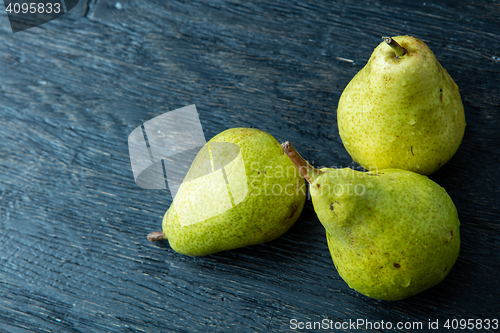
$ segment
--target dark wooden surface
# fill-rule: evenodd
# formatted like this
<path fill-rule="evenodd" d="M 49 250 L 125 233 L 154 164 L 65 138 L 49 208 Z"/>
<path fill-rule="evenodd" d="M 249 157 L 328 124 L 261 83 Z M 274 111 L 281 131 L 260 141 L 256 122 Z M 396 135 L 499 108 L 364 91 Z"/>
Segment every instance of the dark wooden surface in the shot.
<path fill-rule="evenodd" d="M 37 28 L 13 34 L 4 11 L 0 18 L 0 332 L 290 332 L 290 320 L 335 322 L 362 319 L 378 322 L 424 322 L 439 320 L 441 329 L 446 319 L 499 319 L 500 233 L 500 175 L 500 3 L 496 1 L 442 1 L 430 3 L 401 1 L 240 1 L 122 0 L 118 1 L 82 0 L 72 12 Z M 291 140 L 304 157 L 317 166 L 356 167 L 342 145 L 336 123 L 336 107 L 343 88 L 364 65 L 383 35 L 411 34 L 425 41 L 459 86 L 466 113 L 467 129 L 459 152 L 431 178 L 445 188 L 457 206 L 461 223 L 462 248 L 458 261 L 443 283 L 414 297 L 395 302 L 374 301 L 355 292 L 342 281 L 331 262 L 323 230 L 313 210 L 311 201 L 307 201 L 302 215 L 289 232 L 269 243 L 197 258 L 178 255 L 165 244 L 152 244 L 145 238 L 148 233 L 159 229 L 162 215 L 172 202 L 168 191 L 144 190 L 134 184 L 126 141 L 132 129 L 159 114 L 196 103 L 206 140 L 227 128 L 243 126 L 264 129 L 281 141 Z"/>

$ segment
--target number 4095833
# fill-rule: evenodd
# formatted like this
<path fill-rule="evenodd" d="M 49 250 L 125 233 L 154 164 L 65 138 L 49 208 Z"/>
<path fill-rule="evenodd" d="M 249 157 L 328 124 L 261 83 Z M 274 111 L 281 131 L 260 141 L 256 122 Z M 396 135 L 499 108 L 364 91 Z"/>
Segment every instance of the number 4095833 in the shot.
<path fill-rule="evenodd" d="M 499 320 L 497 319 L 448 319 L 443 326 L 447 329 L 451 329 L 455 330 L 462 329 L 491 329 L 495 330 L 499 328 Z"/>
<path fill-rule="evenodd" d="M 6 12 L 10 14 L 13 13 L 18 14 L 20 13 L 25 14 L 29 13 L 31 14 L 40 13 L 44 13 L 49 14 L 53 13 L 57 14 L 61 12 L 61 3 L 21 3 L 23 4 L 17 3 L 9 3 L 6 8 Z"/>

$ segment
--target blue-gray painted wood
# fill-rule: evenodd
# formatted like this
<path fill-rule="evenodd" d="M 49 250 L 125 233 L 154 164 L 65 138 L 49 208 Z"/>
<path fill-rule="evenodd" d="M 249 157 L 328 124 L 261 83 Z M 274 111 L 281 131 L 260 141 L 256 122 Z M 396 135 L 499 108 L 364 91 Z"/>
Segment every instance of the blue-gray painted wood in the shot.
<path fill-rule="evenodd" d="M 441 325 L 449 318 L 499 318 L 500 235 L 499 188 L 500 142 L 500 5 L 495 1 L 442 1 L 438 3 L 322 1 L 233 1 L 127 0 L 82 2 L 70 13 L 37 28 L 12 34 L 5 12 L 0 17 L 0 332 L 290 332 L 290 320 L 309 321 L 362 319 L 396 322 L 439 320 Z M 411 34 L 425 41 L 460 87 L 468 123 L 462 146 L 451 161 L 430 177 L 446 189 L 456 204 L 461 222 L 462 249 L 457 263 L 443 283 L 419 295 L 397 302 L 374 301 L 348 288 L 337 273 L 328 252 L 324 232 L 308 200 L 298 221 L 287 234 L 269 243 L 197 258 L 178 255 L 166 243 L 151 244 L 145 235 L 160 228 L 162 215 L 172 202 L 168 191 L 138 189 L 133 180 L 126 139 L 134 128 L 162 113 L 196 103 L 206 139 L 228 128 L 242 126 L 264 129 L 281 141 L 289 140 L 315 166 L 356 167 L 342 145 L 336 123 L 336 109 L 340 94 L 351 78 L 362 68 L 383 35 Z"/>

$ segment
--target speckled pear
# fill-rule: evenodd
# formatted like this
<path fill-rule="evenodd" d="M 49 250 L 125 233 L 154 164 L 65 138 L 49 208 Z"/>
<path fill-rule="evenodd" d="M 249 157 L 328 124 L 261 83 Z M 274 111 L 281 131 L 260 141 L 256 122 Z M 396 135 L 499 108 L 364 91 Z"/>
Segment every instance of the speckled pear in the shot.
<path fill-rule="evenodd" d="M 182 254 L 193 256 L 201 256 L 232 249 L 267 242 L 280 236 L 292 226 L 299 216 L 303 208 L 305 200 L 305 182 L 299 171 L 283 151 L 278 141 L 268 133 L 257 129 L 243 128 L 234 128 L 225 131 L 212 138 L 199 152 L 193 162 L 162 222 L 162 231 L 153 233 L 147 236 L 152 241 L 168 239 L 171 248 Z"/>
<path fill-rule="evenodd" d="M 314 169 L 295 151 L 289 142 L 283 144 L 283 148 L 300 169 L 309 183 L 314 209 L 320 221 L 326 230 L 327 241 L 332 258 L 339 274 L 350 287 L 369 297 L 385 300 L 399 300 L 419 293 L 439 283 L 447 276 L 459 255 L 460 245 L 459 219 L 455 205 L 444 189 L 425 176 L 410 171 L 398 169 L 388 169 L 370 172 L 361 172 L 350 169 Z"/>
<path fill-rule="evenodd" d="M 419 39 L 409 36 L 384 37 L 384 41 L 375 49 L 367 63 L 347 85 L 340 98 L 337 111 L 339 134 L 346 149 L 353 159 L 367 169 L 376 168 L 395 168 L 408 170 L 426 175 L 432 174 L 446 163 L 454 155 L 462 141 L 466 124 L 463 106 L 457 85 L 448 73 L 440 64 L 428 46 Z"/>

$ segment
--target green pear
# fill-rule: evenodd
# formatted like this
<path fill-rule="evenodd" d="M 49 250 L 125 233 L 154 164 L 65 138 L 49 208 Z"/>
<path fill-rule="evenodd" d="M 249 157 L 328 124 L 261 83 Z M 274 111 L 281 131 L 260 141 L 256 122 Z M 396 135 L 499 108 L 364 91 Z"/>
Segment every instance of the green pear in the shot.
<path fill-rule="evenodd" d="M 298 218 L 303 208 L 305 200 L 305 182 L 300 173 L 284 152 L 278 141 L 268 133 L 257 129 L 243 128 L 234 128 L 225 131 L 212 138 L 199 152 L 194 160 L 162 222 L 162 231 L 152 233 L 147 237 L 152 241 L 167 239 L 171 247 L 179 253 L 192 256 L 202 256 L 222 251 L 271 241 L 286 232 Z"/>
<path fill-rule="evenodd" d="M 439 283 L 446 277 L 459 255 L 460 246 L 459 221 L 455 205 L 444 189 L 427 177 L 410 171 L 398 169 L 387 169 L 378 171 L 361 172 L 350 169 L 315 169 L 298 154 L 290 143 L 283 143 L 284 150 L 299 168 L 310 185 L 310 192 L 315 212 L 326 231 L 328 245 L 335 266 L 339 274 L 350 287 L 369 297 L 385 300 L 399 300 L 419 293 Z"/>
<path fill-rule="evenodd" d="M 385 42 L 376 47 L 365 67 L 358 72 L 344 90 L 339 101 L 337 113 L 339 133 L 346 149 L 353 159 L 367 169 L 376 168 L 380 169 L 393 168 L 408 170 L 426 175 L 431 174 L 441 167 L 454 155 L 462 141 L 466 124 L 464 110 L 458 88 L 454 81 L 437 60 L 433 53 L 425 43 L 416 38 L 408 36 L 384 37 Z"/>

